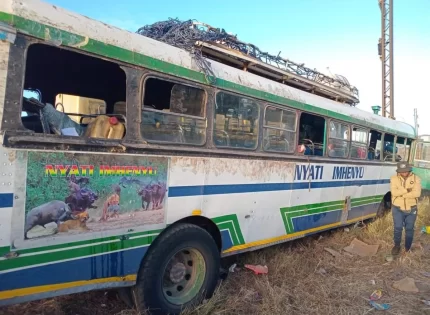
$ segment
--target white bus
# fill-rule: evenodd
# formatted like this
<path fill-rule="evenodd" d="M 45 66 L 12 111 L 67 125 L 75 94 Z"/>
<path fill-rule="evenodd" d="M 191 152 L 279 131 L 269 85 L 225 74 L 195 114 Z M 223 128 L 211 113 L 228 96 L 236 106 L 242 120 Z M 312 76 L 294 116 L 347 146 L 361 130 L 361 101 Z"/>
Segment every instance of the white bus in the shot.
<path fill-rule="evenodd" d="M 212 72 L 212 83 L 188 51 L 99 22 L 38 0 L 1 0 L 0 5 L 0 177 L 0 306 L 67 294 L 105 288 L 126 288 L 121 292 L 131 292 L 137 309 L 150 308 L 154 314 L 177 314 L 185 307 L 212 295 L 217 284 L 221 257 L 266 247 L 374 217 L 390 207 L 389 177 L 395 172 L 396 161 L 407 161 L 416 139 L 415 129 L 409 125 L 357 109 L 357 91 L 346 83 L 336 86 L 307 79 L 248 57 L 209 43 L 199 43 Z"/>

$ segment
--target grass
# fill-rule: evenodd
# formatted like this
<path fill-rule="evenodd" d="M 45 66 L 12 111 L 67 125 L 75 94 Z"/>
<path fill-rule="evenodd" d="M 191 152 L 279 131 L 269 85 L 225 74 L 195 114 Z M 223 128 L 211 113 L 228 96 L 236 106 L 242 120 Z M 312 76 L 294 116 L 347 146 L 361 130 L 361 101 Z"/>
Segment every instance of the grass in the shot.
<path fill-rule="evenodd" d="M 430 314 L 430 308 L 421 301 L 430 299 L 430 278 L 424 277 L 423 272 L 430 272 L 430 235 L 420 235 L 421 226 L 430 225 L 430 206 L 427 199 L 420 204 L 413 253 L 403 254 L 399 259 L 392 262 L 386 262 L 385 257 L 391 250 L 393 229 L 392 218 L 390 214 L 365 226 L 349 227 L 349 232 L 342 229 L 328 232 L 309 238 L 230 258 L 224 262 L 227 266 L 235 261 L 240 267 L 245 263 L 267 265 L 269 269 L 269 275 L 255 275 L 251 272 L 242 268 L 234 273 L 230 273 L 227 279 L 221 283 L 214 297 L 195 309 L 184 311 L 185 315 L 228 315 L 232 314 L 267 315 L 303 314 L 310 315 L 340 314 L 370 314 L 383 311 L 372 310 L 368 302 L 369 295 L 376 289 L 381 289 L 383 293 L 380 303 L 389 303 L 391 307 L 386 314 Z M 94 315 L 98 314 L 137 315 L 135 311 L 127 308 L 117 297 L 115 292 L 92 292 L 73 295 L 13 306 L 0 310 L 0 314 L 15 315 L 67 315 Z M 365 258 L 347 255 L 342 251 L 355 237 L 367 243 L 380 245 L 377 255 Z M 414 278 L 420 293 L 404 293 L 393 288 L 392 283 L 406 276 Z M 339 257 L 335 257 L 323 249 L 328 247 L 343 254 Z"/>

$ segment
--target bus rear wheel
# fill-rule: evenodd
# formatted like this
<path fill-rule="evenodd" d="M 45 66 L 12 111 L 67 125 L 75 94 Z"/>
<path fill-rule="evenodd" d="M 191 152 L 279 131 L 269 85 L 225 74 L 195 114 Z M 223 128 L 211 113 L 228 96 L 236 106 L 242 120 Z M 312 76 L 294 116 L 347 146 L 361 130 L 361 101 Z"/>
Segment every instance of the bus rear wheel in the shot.
<path fill-rule="evenodd" d="M 179 314 L 184 308 L 199 304 L 205 298 L 211 298 L 219 279 L 220 255 L 217 245 L 211 235 L 205 230 L 195 225 L 189 224 L 179 224 L 160 236 L 148 253 L 138 275 L 137 281 L 133 291 L 133 296 L 136 307 L 139 311 L 149 310 L 152 315 L 167 314 Z"/>

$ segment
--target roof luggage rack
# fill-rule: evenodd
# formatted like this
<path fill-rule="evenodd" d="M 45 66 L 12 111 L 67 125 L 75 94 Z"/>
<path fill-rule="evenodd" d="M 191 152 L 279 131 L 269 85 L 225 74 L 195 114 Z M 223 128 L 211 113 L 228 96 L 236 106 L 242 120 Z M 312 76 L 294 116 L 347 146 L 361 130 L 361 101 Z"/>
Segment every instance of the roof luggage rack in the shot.
<path fill-rule="evenodd" d="M 338 75 L 330 76 L 291 61 L 280 57 L 280 53 L 276 56 L 260 50 L 257 46 L 237 40 L 237 36 L 229 34 L 223 29 L 215 28 L 207 24 L 191 20 L 183 22 L 176 19 L 170 19 L 166 21 L 159 22 L 140 28 L 137 33 L 192 52 L 202 70 L 209 76 L 214 76 L 209 63 L 204 61 L 205 57 L 284 84 L 294 87 L 298 89 L 353 106 L 359 104 L 358 89 L 350 84 L 345 77 Z"/>

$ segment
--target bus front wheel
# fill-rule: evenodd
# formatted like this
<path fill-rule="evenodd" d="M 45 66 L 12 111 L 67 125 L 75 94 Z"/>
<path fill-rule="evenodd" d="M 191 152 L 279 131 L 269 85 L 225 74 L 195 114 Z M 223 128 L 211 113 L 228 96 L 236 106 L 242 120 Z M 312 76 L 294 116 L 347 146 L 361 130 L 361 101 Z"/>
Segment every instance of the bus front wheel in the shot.
<path fill-rule="evenodd" d="M 219 278 L 220 254 L 215 241 L 207 231 L 195 225 L 189 224 L 179 224 L 158 237 L 154 247 L 150 249 L 139 272 L 136 284 L 133 290 L 133 296 L 136 307 L 139 311 L 149 310 L 151 314 L 179 314 L 185 308 L 201 303 L 204 298 L 210 298 L 215 290 Z"/>

